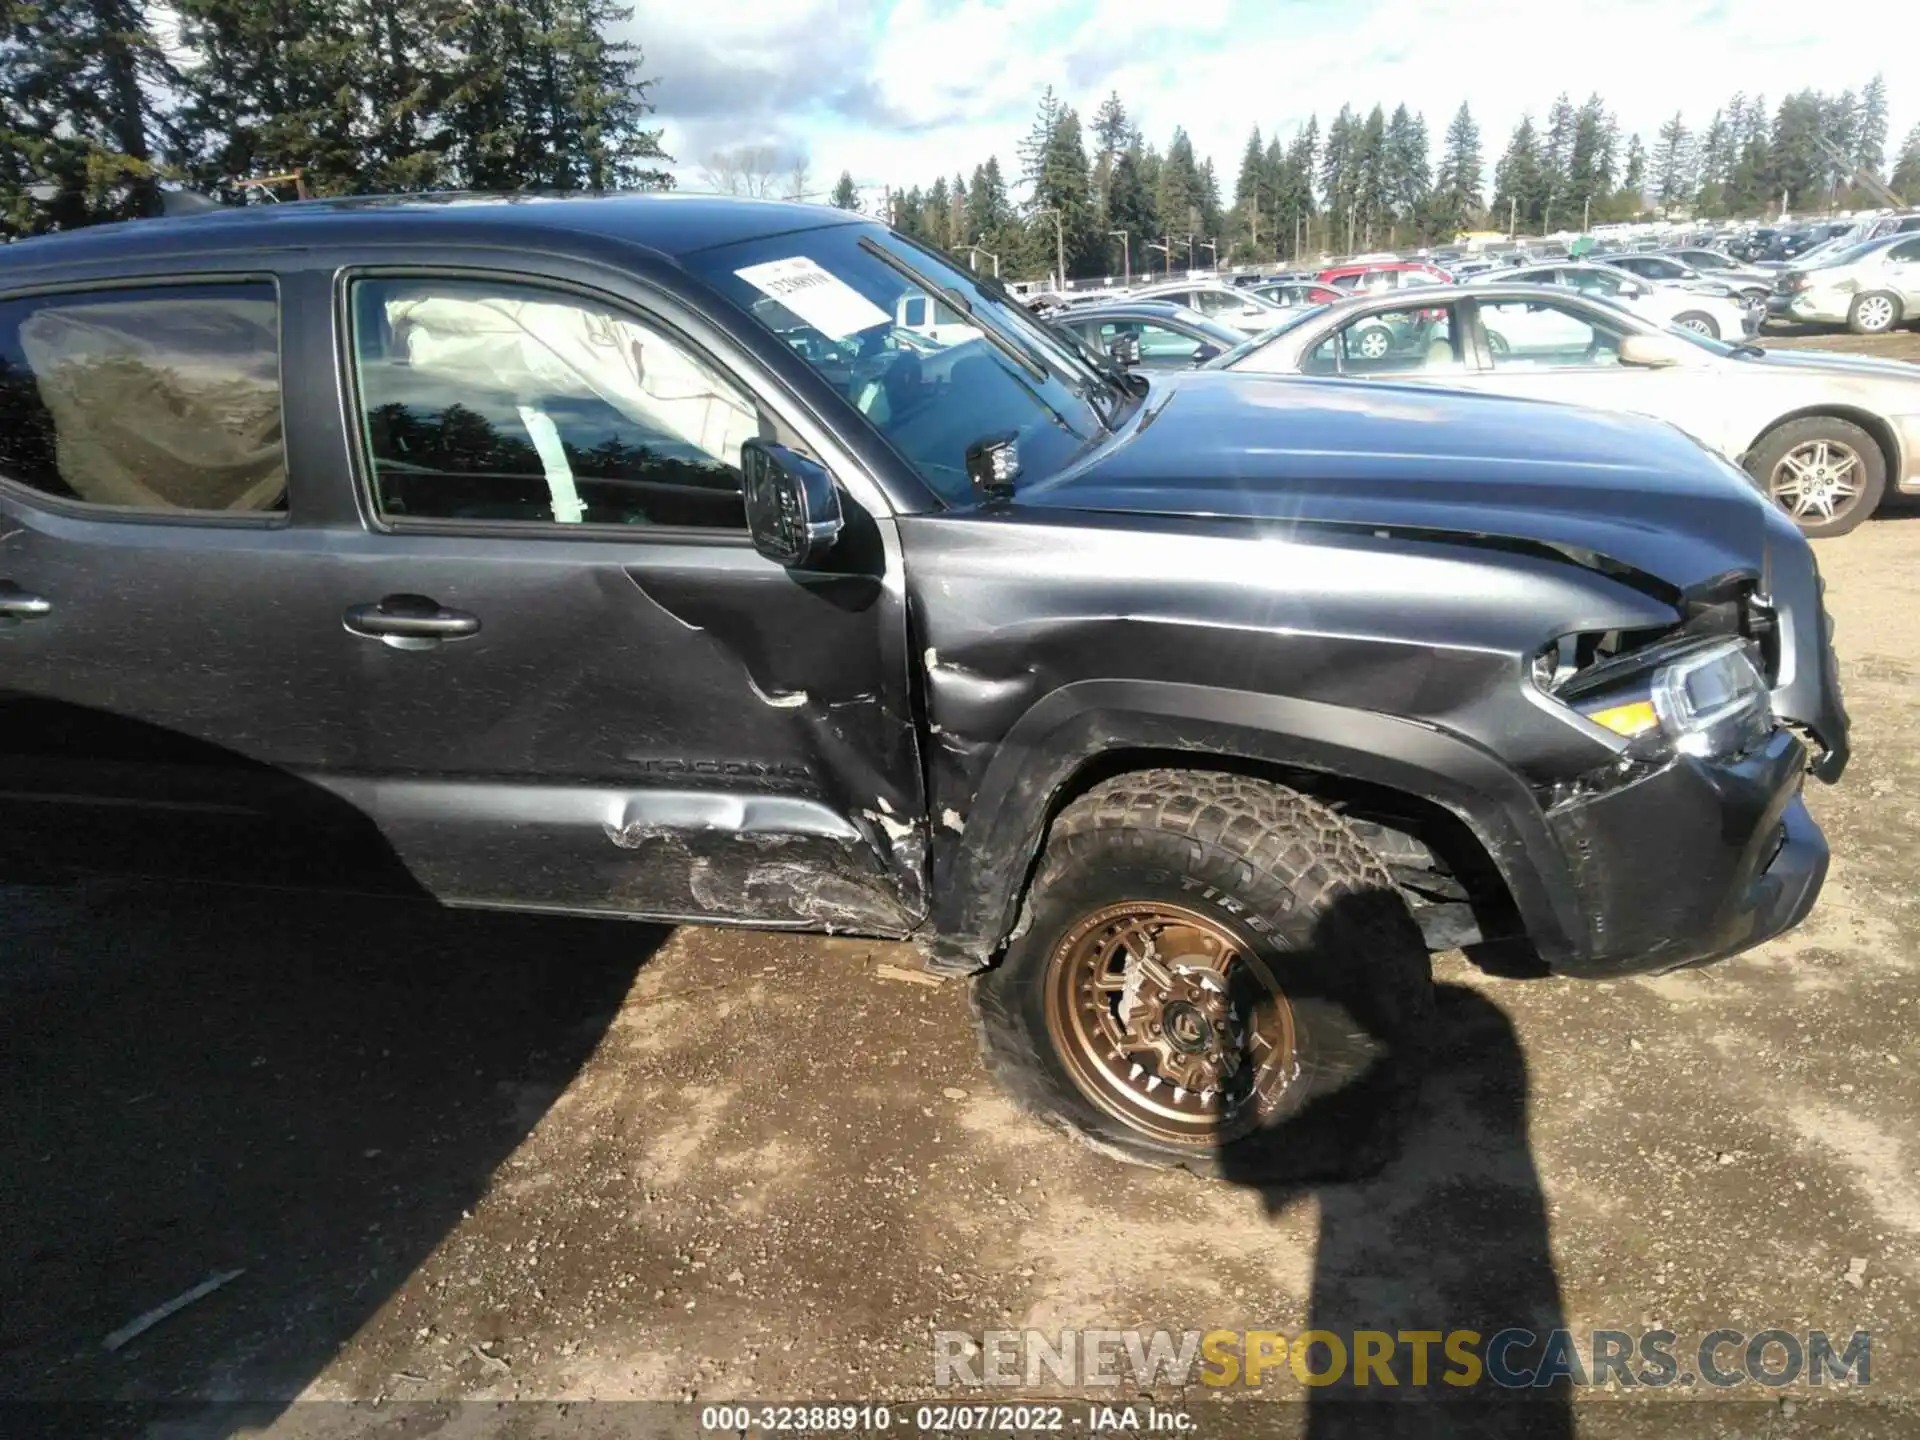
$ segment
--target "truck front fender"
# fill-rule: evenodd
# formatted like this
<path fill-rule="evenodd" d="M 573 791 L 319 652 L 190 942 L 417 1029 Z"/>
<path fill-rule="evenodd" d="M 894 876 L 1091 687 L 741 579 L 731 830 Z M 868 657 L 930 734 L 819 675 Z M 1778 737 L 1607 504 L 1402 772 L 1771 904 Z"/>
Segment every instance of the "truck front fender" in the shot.
<path fill-rule="evenodd" d="M 963 828 L 936 827 L 930 945 L 939 967 L 965 971 L 984 965 L 1015 927 L 1024 892 L 1051 816 L 1081 770 L 1119 751 L 1159 752 L 1145 764 L 1164 765 L 1170 752 L 1239 760 L 1310 771 L 1380 786 L 1444 807 L 1471 830 L 1503 877 L 1536 948 L 1549 963 L 1581 934 L 1574 886 L 1533 794 L 1524 780 L 1484 747 L 1432 725 L 1326 702 L 1188 684 L 1135 680 L 1083 680 L 1059 687 L 1029 708 L 998 743 L 980 775 Z"/>

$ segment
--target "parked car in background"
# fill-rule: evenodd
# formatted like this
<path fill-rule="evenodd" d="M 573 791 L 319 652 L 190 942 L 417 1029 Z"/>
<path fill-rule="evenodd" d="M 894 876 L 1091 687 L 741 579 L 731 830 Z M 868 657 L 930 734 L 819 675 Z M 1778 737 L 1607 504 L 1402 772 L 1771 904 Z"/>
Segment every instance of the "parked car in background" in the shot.
<path fill-rule="evenodd" d="M 1072 310 L 1053 318 L 1053 324 L 1071 332 L 1099 352 L 1128 367 L 1149 370 L 1190 369 L 1238 346 L 1245 338 L 1245 333 L 1216 321 L 1191 308 L 1163 302 L 1124 300 Z"/>
<path fill-rule="evenodd" d="M 1321 270 L 1316 277 L 1319 283 L 1342 291 L 1396 289 L 1426 284 L 1444 284 L 1451 280 L 1449 273 L 1436 266 L 1421 261 L 1358 261 Z"/>
<path fill-rule="evenodd" d="M 1312 280 L 1268 281 L 1253 288 L 1254 293 L 1280 307 L 1289 309 L 1301 306 L 1325 304 L 1345 297 L 1343 292 Z"/>
<path fill-rule="evenodd" d="M 1297 324 L 1242 346 L 1214 363 L 1230 370 L 1409 381 L 1639 413 L 1670 421 L 1745 470 L 1809 536 L 1843 535 L 1870 515 L 1889 488 L 1920 493 L 1920 366 L 1809 351 L 1771 352 L 1751 343 L 1729 344 L 1663 326 L 1600 298 L 1553 287 L 1502 282 L 1448 287 L 1422 295 L 1417 309 L 1394 297 L 1356 297 L 1308 314 Z"/>
<path fill-rule="evenodd" d="M 1882 334 L 1909 320 L 1920 319 L 1920 233 L 1902 232 L 1888 235 L 1842 250 L 1807 268 L 1792 268 L 1778 276 L 1775 301 L 1778 313 L 1801 323 L 1844 324 L 1857 334 Z"/>
<path fill-rule="evenodd" d="M 1743 305 L 1731 296 L 1710 294 L 1640 279 L 1606 263 L 1566 262 L 1550 266 L 1520 267 L 1470 277 L 1468 284 L 1507 283 L 1558 285 L 1616 302 L 1659 324 L 1671 324 L 1714 338 L 1737 338 L 1757 332 L 1762 319 L 1761 311 Z"/>
<path fill-rule="evenodd" d="M 5 527 L 0 856 L 32 870 L 402 893 L 460 906 L 884 936 L 916 943 L 930 969 L 974 981 L 983 1058 L 1017 1102 L 1129 1159 L 1247 1178 L 1298 1164 L 1289 1140 L 1308 1130 L 1316 1177 L 1412 1087 L 1438 1028 L 1429 952 L 1508 938 L 1547 968 L 1598 977 L 1708 963 L 1785 933 L 1816 904 L 1829 853 L 1801 789 L 1845 770 L 1849 735 L 1813 552 L 1793 528 L 1672 427 L 1479 395 L 1426 393 L 1397 410 L 1355 383 L 1283 384 L 1210 371 L 1142 378 L 1095 366 L 987 281 L 873 220 L 829 208 L 695 196 L 499 201 L 417 197 L 281 205 L 96 228 L 0 246 L 0 518 Z M 961 315 L 966 336 L 901 330 L 904 297 Z M 822 1043 L 891 1043 L 853 1012 Z"/>
<path fill-rule="evenodd" d="M 1703 293 L 1739 296 L 1743 305 L 1763 307 L 1772 289 L 1773 277 L 1766 272 L 1756 271 L 1706 273 L 1673 255 L 1652 252 L 1607 256 L 1600 262 L 1650 281 L 1675 284 Z"/>
<path fill-rule="evenodd" d="M 1209 281 L 1171 281 L 1136 288 L 1128 298 L 1165 302 L 1196 310 L 1209 318 L 1247 334 L 1259 334 L 1283 318 L 1285 313 L 1280 307 L 1252 292 Z"/>
<path fill-rule="evenodd" d="M 1744 263 L 1719 250 L 1706 246 L 1685 246 L 1660 252 L 1708 277 L 1722 280 L 1731 285 L 1742 287 L 1752 284 L 1771 290 L 1775 276 L 1773 271 Z"/>

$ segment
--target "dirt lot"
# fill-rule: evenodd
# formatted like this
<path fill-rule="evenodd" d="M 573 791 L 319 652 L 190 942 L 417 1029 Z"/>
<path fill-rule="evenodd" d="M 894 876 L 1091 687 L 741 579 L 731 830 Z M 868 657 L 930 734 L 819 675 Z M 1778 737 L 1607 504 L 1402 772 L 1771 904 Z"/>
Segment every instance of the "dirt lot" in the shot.
<path fill-rule="evenodd" d="M 1811 797 L 1836 853 L 1825 898 L 1801 931 L 1713 970 L 1611 983 L 1500 980 L 1444 958 L 1441 1060 L 1399 1159 L 1365 1184 L 1272 1193 L 1122 1167 L 1015 1113 L 987 1084 L 976 1060 L 963 989 L 891 977 L 907 953 L 870 942 L 546 920 L 106 885 L 5 894 L 0 908 L 0 1398 L 181 1403 L 152 1433 L 305 1433 L 336 1413 L 292 1398 L 381 1400 L 358 1418 L 400 1434 L 473 1433 L 474 1412 L 405 1403 L 480 1399 L 905 1397 L 929 1393 L 932 1330 L 1044 1327 L 1495 1329 L 1872 1330 L 1872 1384 L 1832 1407 L 1807 1390 L 1668 1391 L 1657 1401 L 1594 1390 L 1533 1408 L 1524 1434 L 1667 1433 L 1844 1434 L 1920 1434 L 1920 1018 L 1920 669 L 1910 628 L 1920 587 L 1920 513 L 1886 516 L 1822 548 L 1857 745 L 1845 783 Z M 108 1332 L 216 1273 L 242 1273 L 119 1350 L 102 1348 Z M 1260 1421 L 1333 1434 L 1326 1406 L 1263 1411 Z M 88 1430 L 143 1424 L 133 1411 L 98 1410 L 54 1420 Z M 1206 1432 L 1254 1434 L 1253 1411 Z"/>

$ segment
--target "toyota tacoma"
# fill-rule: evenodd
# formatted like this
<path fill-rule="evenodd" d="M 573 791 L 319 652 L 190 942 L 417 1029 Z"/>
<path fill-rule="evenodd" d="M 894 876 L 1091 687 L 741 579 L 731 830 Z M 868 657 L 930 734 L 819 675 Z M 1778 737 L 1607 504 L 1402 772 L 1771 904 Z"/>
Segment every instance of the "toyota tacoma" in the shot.
<path fill-rule="evenodd" d="M 1329 1092 L 1412 1069 L 1431 1021 L 1430 951 L 1482 946 L 1570 976 L 1665 970 L 1729 956 L 1794 926 L 1816 901 L 1828 859 L 1801 782 L 1838 778 L 1849 750 L 1819 578 L 1810 546 L 1736 469 L 1662 423 L 1540 403 L 1385 384 L 1203 373 L 1131 377 L 942 255 L 854 214 L 693 196 L 550 200 L 412 196 L 215 211 L 24 241 L 0 251 L 0 666 L 7 857 L 18 868 L 423 894 L 453 905 L 851 932 L 916 941 L 933 972 L 972 978 L 988 1062 L 1022 1099 L 1117 1152 L 1202 1169 L 1258 1164 L 1269 1139 Z"/>

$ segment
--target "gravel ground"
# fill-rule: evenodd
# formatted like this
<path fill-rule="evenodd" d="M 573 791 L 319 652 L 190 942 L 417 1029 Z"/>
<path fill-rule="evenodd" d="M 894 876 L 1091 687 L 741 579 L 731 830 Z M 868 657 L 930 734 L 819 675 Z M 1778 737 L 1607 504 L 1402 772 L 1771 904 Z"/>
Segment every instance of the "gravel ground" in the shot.
<path fill-rule="evenodd" d="M 1920 584 L 1920 515 L 1901 512 L 1822 547 L 1857 746 L 1845 783 L 1811 794 L 1835 850 L 1827 892 L 1804 928 L 1731 963 L 1668 977 L 1600 983 L 1498 979 L 1443 957 L 1440 1061 L 1397 1161 L 1365 1184 L 1270 1192 L 1120 1166 L 1013 1111 L 977 1065 L 962 985 L 916 982 L 905 950 L 873 942 L 439 912 L 425 907 L 99 885 L 0 897 L 0 1398 L 179 1403 L 151 1433 L 305 1433 L 338 1412 L 290 1399 L 380 1401 L 357 1418 L 396 1434 L 461 1433 L 475 1412 L 408 1401 L 905 1397 L 930 1393 L 932 1330 L 1042 1327 L 1497 1329 L 1511 1323 L 1593 1329 L 1873 1331 L 1872 1385 L 1826 1405 L 1803 1386 L 1703 1407 L 1698 1387 L 1649 1400 L 1597 1389 L 1530 1408 L 1525 1433 L 1914 1434 L 1920 1380 L 1920 971 L 1920 665 L 1905 628 Z M 1334 1432 L 1332 1407 L 1242 1407 L 1207 1433 Z M 109 1332 L 210 1276 L 242 1273 L 118 1350 L 102 1347 Z M 86 1428 L 139 1425 L 133 1411 L 86 1411 Z M 1304 1394 L 1289 1376 L 1265 1394 Z"/>

